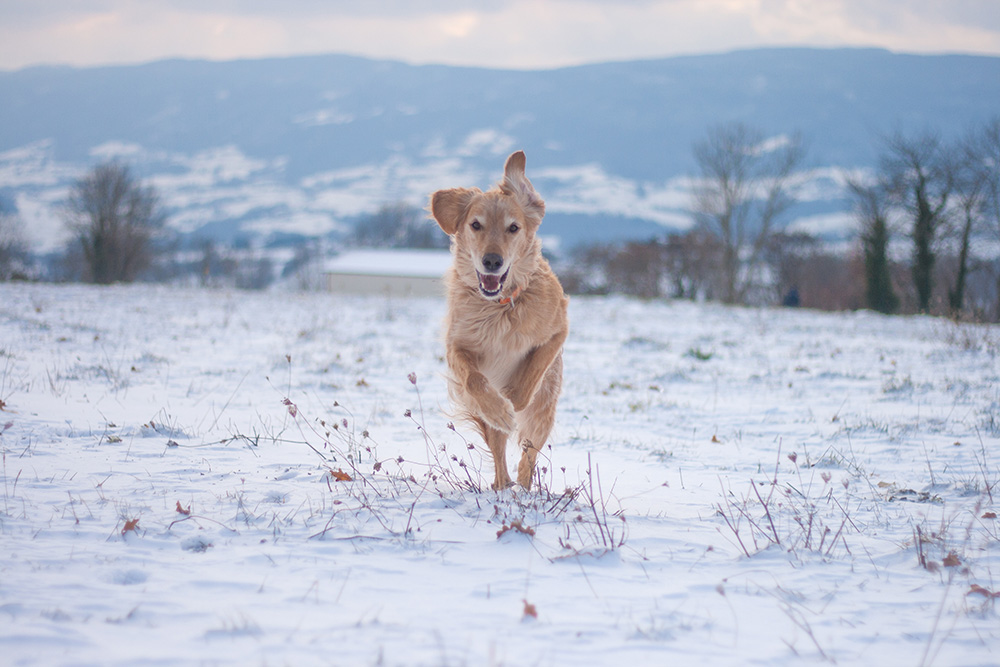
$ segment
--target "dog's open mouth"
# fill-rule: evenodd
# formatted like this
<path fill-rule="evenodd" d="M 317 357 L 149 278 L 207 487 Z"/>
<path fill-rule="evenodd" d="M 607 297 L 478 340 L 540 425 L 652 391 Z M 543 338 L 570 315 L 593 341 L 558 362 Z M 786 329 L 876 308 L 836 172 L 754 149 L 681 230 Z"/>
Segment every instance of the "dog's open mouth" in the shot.
<path fill-rule="evenodd" d="M 499 295 L 502 289 L 508 275 L 509 269 L 502 274 L 484 274 L 477 271 L 477 275 L 479 280 L 479 288 L 482 294 L 488 298 L 493 298 Z"/>

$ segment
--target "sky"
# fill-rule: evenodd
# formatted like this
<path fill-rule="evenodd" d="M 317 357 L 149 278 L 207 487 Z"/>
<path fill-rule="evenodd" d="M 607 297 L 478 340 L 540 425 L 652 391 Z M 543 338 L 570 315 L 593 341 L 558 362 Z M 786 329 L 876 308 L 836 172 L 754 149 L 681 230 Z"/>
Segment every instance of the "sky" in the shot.
<path fill-rule="evenodd" d="M 477 0 L 462 2 L 455 0 L 269 0 L 0 0 L 0 70 L 13 70 L 40 64 L 67 64 L 77 66 L 139 63 L 175 57 L 220 60 L 330 53 L 341 53 L 420 64 L 433 63 L 498 68 L 543 69 L 587 63 L 719 52 L 764 46 L 879 47 L 907 53 L 966 53 L 1000 55 L 1000 0 Z"/>

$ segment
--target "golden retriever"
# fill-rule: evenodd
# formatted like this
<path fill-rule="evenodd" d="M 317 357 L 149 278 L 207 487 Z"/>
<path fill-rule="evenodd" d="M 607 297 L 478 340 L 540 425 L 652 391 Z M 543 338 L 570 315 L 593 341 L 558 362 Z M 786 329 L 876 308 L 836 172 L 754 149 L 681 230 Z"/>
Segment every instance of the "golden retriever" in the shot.
<path fill-rule="evenodd" d="M 450 236 L 453 263 L 445 279 L 448 304 L 445 334 L 451 398 L 464 417 L 476 425 L 493 457 L 495 472 L 493 488 L 499 490 L 511 485 L 505 455 L 508 437 L 516 432 L 522 452 L 516 479 L 525 490 L 531 487 L 537 456 L 552 431 L 562 380 L 562 349 L 568 333 L 567 300 L 559 281 L 542 255 L 538 231 L 546 206 L 525 175 L 526 156 L 520 150 L 507 158 L 501 183 L 485 192 L 473 187 L 439 190 L 431 195 L 430 212 L 441 228 Z"/>

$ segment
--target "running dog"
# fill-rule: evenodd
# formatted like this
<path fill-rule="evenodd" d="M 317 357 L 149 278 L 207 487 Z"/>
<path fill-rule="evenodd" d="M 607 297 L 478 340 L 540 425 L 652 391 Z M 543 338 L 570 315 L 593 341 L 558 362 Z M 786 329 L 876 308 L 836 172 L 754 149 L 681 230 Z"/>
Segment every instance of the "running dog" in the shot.
<path fill-rule="evenodd" d="M 512 485 L 505 456 L 508 437 L 515 433 L 522 451 L 516 481 L 527 490 L 531 487 L 536 460 L 553 427 L 562 381 L 562 349 L 568 333 L 567 297 L 543 255 L 537 232 L 546 207 L 525 174 L 526 157 L 520 150 L 507 158 L 501 183 L 485 192 L 477 188 L 442 189 L 430 195 L 430 214 L 450 237 L 453 263 L 445 278 L 448 306 L 445 337 L 450 378 L 449 393 L 461 416 L 476 425 L 493 457 L 495 472 L 493 488 L 499 490 Z"/>

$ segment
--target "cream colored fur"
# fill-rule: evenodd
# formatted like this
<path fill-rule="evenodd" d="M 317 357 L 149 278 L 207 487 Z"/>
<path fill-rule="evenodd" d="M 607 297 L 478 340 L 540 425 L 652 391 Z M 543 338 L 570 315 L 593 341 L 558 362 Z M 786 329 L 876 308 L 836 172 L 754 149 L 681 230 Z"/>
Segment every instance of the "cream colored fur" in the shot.
<path fill-rule="evenodd" d="M 430 213 L 452 240 L 453 265 L 446 277 L 448 312 L 446 318 L 447 359 L 451 375 L 450 396 L 462 414 L 477 426 L 493 457 L 495 470 L 494 489 L 511 485 L 505 457 L 507 439 L 515 433 L 522 452 L 516 481 L 526 489 L 531 486 L 536 459 L 551 432 L 562 381 L 562 347 L 568 333 L 567 298 L 543 255 L 536 233 L 544 215 L 545 205 L 525 175 L 525 155 L 519 151 L 507 158 L 502 182 L 487 192 L 474 188 L 459 188 L 437 191 L 431 196 Z M 496 295 L 481 285 L 492 287 L 501 271 L 490 271 L 483 260 L 501 258 L 505 276 Z"/>

